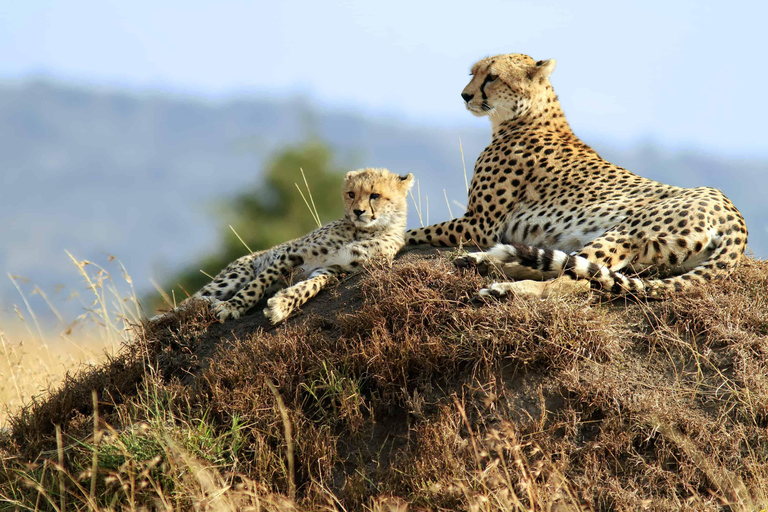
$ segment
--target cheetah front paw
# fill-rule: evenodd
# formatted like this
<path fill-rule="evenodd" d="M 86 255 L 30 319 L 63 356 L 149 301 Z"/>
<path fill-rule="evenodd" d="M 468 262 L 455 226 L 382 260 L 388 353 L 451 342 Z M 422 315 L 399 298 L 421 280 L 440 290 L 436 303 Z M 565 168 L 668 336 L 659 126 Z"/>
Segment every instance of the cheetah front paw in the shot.
<path fill-rule="evenodd" d="M 454 265 L 459 268 L 475 268 L 482 276 L 488 273 L 490 261 L 487 253 L 483 252 L 474 252 L 472 253 L 468 253 L 458 257 L 453 260 Z"/>
<path fill-rule="evenodd" d="M 222 324 L 228 319 L 239 319 L 242 313 L 241 308 L 237 306 L 226 301 L 215 303 L 212 310 L 214 314 L 219 320 Z"/>
<path fill-rule="evenodd" d="M 272 324 L 277 324 L 287 318 L 293 311 L 292 301 L 284 296 L 278 294 L 269 299 L 267 302 L 268 307 L 264 309 L 265 316 L 269 319 Z"/>

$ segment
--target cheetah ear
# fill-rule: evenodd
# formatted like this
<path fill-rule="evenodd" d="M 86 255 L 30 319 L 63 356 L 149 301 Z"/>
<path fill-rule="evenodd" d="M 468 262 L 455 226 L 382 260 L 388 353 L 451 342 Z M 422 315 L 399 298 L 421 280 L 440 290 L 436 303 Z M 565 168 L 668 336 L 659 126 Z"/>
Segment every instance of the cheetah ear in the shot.
<path fill-rule="evenodd" d="M 556 59 L 550 59 L 544 60 L 537 61 L 535 65 L 529 69 L 528 75 L 531 80 L 535 78 L 548 78 L 554 70 L 556 63 Z"/>
<path fill-rule="evenodd" d="M 407 175 L 403 176 L 399 176 L 399 181 L 400 179 L 401 186 L 403 186 L 405 190 L 409 190 L 413 185 L 414 178 L 412 173 L 408 173 Z"/>

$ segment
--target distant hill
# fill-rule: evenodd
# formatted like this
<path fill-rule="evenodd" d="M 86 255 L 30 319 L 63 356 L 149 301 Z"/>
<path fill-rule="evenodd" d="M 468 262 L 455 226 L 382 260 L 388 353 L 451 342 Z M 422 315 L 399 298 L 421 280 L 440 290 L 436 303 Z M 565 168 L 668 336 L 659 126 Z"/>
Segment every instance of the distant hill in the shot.
<path fill-rule="evenodd" d="M 490 137 L 487 128 L 409 126 L 395 120 L 364 119 L 351 113 L 319 110 L 301 101 L 237 98 L 217 102 L 151 93 L 80 88 L 44 82 L 0 86 L 0 270 L 27 277 L 49 293 L 60 283 L 67 292 L 77 288 L 80 278 L 63 251 L 67 249 L 77 257 L 104 263 L 107 253 L 122 259 L 140 292 L 150 290 L 149 277 L 162 275 L 191 262 L 216 244 L 217 220 L 210 214 L 216 201 L 257 181 L 264 159 L 278 147 L 312 136 L 322 137 L 337 150 L 340 160 L 349 167 L 384 166 L 398 172 L 413 172 L 419 180 L 425 218 L 428 195 L 429 222 L 448 219 L 447 195 L 454 215 L 461 214 L 466 195 L 459 144 L 461 138 L 469 176 L 475 159 Z M 739 160 L 674 151 L 646 144 L 628 150 L 602 146 L 599 141 L 587 140 L 609 160 L 650 178 L 681 186 L 709 185 L 723 189 L 746 216 L 750 232 L 750 247 L 758 257 L 768 256 L 768 212 L 761 192 L 768 184 L 768 160 Z M 21 300 L 10 280 L 0 279 L 0 318 Z M 63 310 L 76 313 L 81 307 L 74 301 Z M 410 226 L 419 225 L 415 209 L 411 208 Z"/>

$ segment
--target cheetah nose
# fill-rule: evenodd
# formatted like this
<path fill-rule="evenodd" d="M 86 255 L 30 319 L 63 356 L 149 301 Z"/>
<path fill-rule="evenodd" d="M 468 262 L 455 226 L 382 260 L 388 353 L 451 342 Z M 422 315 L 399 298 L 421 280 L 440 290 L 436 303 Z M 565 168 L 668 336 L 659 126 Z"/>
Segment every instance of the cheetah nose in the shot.
<path fill-rule="evenodd" d="M 355 215 L 359 217 L 361 215 L 366 212 L 364 211 L 366 210 L 354 209 L 353 211 Z"/>
<path fill-rule="evenodd" d="M 461 96 L 466 102 L 468 102 L 472 100 L 474 96 L 474 94 L 464 93 L 462 93 Z"/>

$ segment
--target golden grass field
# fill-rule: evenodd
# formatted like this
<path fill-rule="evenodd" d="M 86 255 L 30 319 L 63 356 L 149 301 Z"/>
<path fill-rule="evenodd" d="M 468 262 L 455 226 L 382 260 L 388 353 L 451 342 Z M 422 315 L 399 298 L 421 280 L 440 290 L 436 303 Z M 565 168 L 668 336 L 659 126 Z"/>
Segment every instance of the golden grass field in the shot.
<path fill-rule="evenodd" d="M 84 312 L 75 319 L 65 319 L 42 290 L 35 286 L 31 292 L 25 292 L 19 284 L 19 277 L 9 275 L 19 291 L 19 304 L 15 305 L 14 310 L 0 317 L 0 428 L 7 427 L 10 416 L 60 384 L 68 373 L 104 363 L 110 355 L 115 355 L 121 345 L 132 339 L 129 323 L 137 323 L 142 316 L 130 276 L 119 260 L 109 256 L 110 269 L 86 260 L 80 260 L 67 253 L 88 290 L 81 299 Z M 30 304 L 30 295 L 39 295 L 54 318 L 47 323 L 39 318 L 43 311 L 36 311 Z M 119 276 L 114 280 L 111 271 Z"/>
<path fill-rule="evenodd" d="M 21 324 L 21 320 L 12 318 L 0 320 L 0 325 L 11 327 L 7 331 L 0 331 L 0 401 L 0 428 L 7 427 L 9 415 L 19 411 L 20 407 L 31 402 L 34 397 L 43 397 L 48 390 L 61 384 L 67 372 L 72 372 L 84 366 L 95 366 L 104 362 L 107 354 L 114 355 L 121 343 L 114 338 L 105 338 L 95 329 L 86 329 L 68 336 L 53 332 L 43 333 L 43 337 L 33 331 L 25 329 Z"/>

